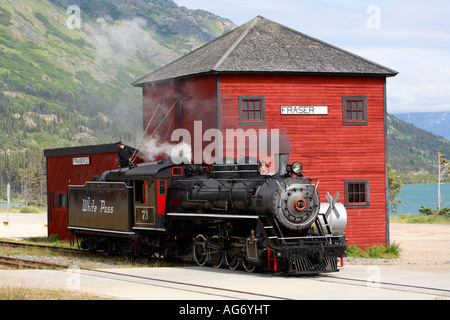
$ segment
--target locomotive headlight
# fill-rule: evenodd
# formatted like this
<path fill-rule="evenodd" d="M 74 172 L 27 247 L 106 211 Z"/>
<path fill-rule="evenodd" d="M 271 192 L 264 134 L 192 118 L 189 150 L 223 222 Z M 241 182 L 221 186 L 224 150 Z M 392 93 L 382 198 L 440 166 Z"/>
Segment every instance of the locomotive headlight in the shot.
<path fill-rule="evenodd" d="M 296 162 L 292 164 L 291 169 L 292 167 L 292 172 L 294 172 L 296 174 L 300 174 L 303 168 L 302 165 L 298 162 Z"/>

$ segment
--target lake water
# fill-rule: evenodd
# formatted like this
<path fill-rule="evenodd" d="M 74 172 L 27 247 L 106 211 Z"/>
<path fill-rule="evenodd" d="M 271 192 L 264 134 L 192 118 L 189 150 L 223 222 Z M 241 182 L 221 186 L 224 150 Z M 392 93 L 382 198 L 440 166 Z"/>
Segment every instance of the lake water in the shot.
<path fill-rule="evenodd" d="M 433 209 L 437 209 L 437 198 L 438 188 L 437 184 L 425 184 L 421 185 L 402 185 L 401 192 L 397 195 L 396 199 L 400 199 L 404 202 L 398 206 L 398 214 L 417 214 L 421 206 L 427 207 L 431 207 Z M 450 207 L 450 184 L 441 184 L 441 207 Z"/>
<path fill-rule="evenodd" d="M 14 206 L 19 206 L 23 204 L 20 202 L 10 202 L 9 207 L 10 208 Z M 0 202 L 0 209 L 6 209 L 7 207 L 7 202 Z"/>

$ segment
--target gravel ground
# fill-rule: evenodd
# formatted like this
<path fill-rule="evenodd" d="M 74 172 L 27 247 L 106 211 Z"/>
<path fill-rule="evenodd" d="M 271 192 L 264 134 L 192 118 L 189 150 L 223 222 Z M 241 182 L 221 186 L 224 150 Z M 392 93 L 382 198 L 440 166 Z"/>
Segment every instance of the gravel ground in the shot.
<path fill-rule="evenodd" d="M 392 223 L 390 227 L 391 231 L 391 242 L 398 244 L 401 250 L 401 258 L 393 260 L 375 259 L 358 259 L 346 258 L 344 266 L 348 265 L 348 272 L 355 270 L 351 265 L 384 265 L 387 271 L 395 268 L 396 276 L 407 274 L 409 278 L 413 275 L 416 282 L 429 284 L 429 279 L 442 277 L 446 280 L 450 272 L 450 225 L 421 225 Z M 58 273 L 59 279 L 45 280 L 46 272 L 31 270 L 4 270 L 0 269 L 0 290 L 11 290 L 8 288 L 22 287 L 43 289 L 66 290 L 61 294 L 65 295 L 67 290 L 67 282 L 71 274 Z M 118 267 L 114 261 L 106 261 L 102 259 L 94 259 L 93 257 L 73 258 L 52 256 L 54 257 L 47 257 L 48 261 L 65 265 L 76 265 L 80 267 L 103 268 L 113 268 Z M 43 258 L 31 253 L 27 255 L 17 253 L 17 257 L 25 258 L 31 260 L 40 260 Z M 99 292 L 86 290 L 98 296 L 106 295 L 104 291 Z M 424 271 L 429 273 L 415 273 L 415 271 Z M 171 270 L 166 268 L 155 271 L 164 270 Z M 370 290 L 367 294 L 374 294 Z M 41 295 L 35 299 L 42 299 Z M 359 266 L 354 266 L 357 271 Z M 370 300 L 370 295 L 365 298 Z M 52 277 L 56 276 L 52 272 Z M 28 291 L 25 292 L 28 297 Z M 111 284 L 107 283 L 106 287 Z"/>
<path fill-rule="evenodd" d="M 426 271 L 450 274 L 450 225 L 405 224 L 395 223 L 390 223 L 390 229 L 391 243 L 395 243 L 399 245 L 401 251 L 399 259 L 371 259 L 345 258 L 344 265 L 388 265 L 394 267 L 419 271 Z M 77 258 L 74 263 L 75 258 L 55 257 L 47 257 L 45 261 L 65 265 L 69 265 L 76 264 L 82 267 L 93 268 L 110 268 L 116 266 L 116 262 L 99 259 Z M 43 260 L 42 257 L 18 255 L 14 257 L 32 260 Z"/>
<path fill-rule="evenodd" d="M 344 262 L 348 264 L 365 264 L 369 265 L 376 264 L 388 265 L 394 267 L 411 270 L 444 273 L 450 274 L 450 225 L 414 224 L 410 224 L 390 223 L 390 229 L 391 243 L 399 244 L 400 250 L 400 259 L 389 260 L 379 259 L 365 259 L 345 258 Z"/>

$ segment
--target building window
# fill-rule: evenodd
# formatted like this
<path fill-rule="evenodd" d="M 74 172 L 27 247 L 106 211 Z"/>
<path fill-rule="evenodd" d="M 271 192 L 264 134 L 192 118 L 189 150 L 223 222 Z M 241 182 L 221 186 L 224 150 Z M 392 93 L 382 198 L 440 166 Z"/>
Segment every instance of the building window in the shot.
<path fill-rule="evenodd" d="M 367 125 L 367 97 L 349 96 L 343 98 L 343 125 Z"/>
<path fill-rule="evenodd" d="M 67 207 L 67 194 L 56 194 L 56 208 Z"/>
<path fill-rule="evenodd" d="M 345 180 L 345 192 L 346 196 L 345 199 L 345 203 L 346 207 L 353 208 L 366 208 L 370 206 L 369 199 L 369 180 Z"/>
<path fill-rule="evenodd" d="M 264 96 L 239 96 L 239 123 L 243 125 L 265 125 L 265 100 Z"/>

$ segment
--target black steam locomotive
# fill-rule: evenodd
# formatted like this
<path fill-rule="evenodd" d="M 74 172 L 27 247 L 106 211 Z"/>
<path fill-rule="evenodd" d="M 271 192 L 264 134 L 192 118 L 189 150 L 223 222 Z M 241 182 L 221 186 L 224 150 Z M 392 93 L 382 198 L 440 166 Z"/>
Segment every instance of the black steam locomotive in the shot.
<path fill-rule="evenodd" d="M 68 215 L 69 229 L 81 242 L 81 247 L 92 251 L 101 250 L 106 254 L 118 251 L 130 254 L 154 255 L 158 257 L 192 259 L 200 266 L 208 264 L 217 268 L 223 266 L 233 269 L 241 267 L 250 272 L 257 268 L 274 271 L 298 274 L 311 274 L 338 271 L 338 262 L 346 253 L 346 241 L 343 233 L 346 225 L 346 213 L 344 207 L 331 198 L 328 203 L 321 203 L 315 184 L 301 174 L 302 167 L 300 163 L 289 164 L 289 154 L 277 155 L 276 164 L 278 171 L 273 175 L 264 175 L 261 171 L 267 169 L 265 164 L 248 161 L 227 161 L 223 164 L 205 165 L 184 164 L 176 165 L 169 161 L 163 161 L 139 165 L 134 168 L 127 168 L 109 171 L 82 186 L 70 186 L 68 196 Z"/>

